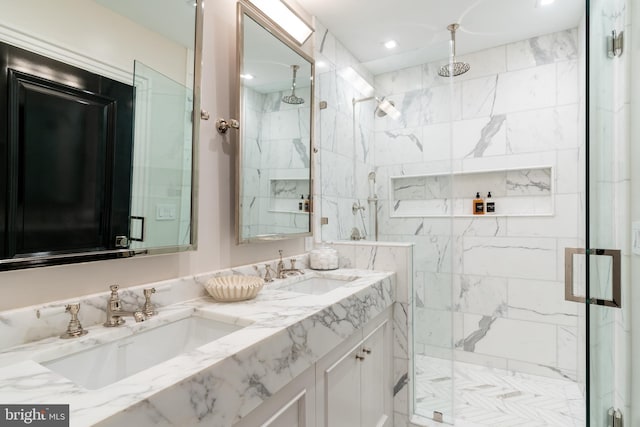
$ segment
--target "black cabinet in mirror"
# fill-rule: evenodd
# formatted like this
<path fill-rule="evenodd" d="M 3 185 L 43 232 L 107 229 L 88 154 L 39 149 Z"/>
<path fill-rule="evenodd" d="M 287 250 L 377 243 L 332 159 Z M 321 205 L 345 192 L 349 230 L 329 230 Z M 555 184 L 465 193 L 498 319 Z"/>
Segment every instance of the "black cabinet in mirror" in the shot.
<path fill-rule="evenodd" d="M 117 0 L 24 0 L 4 4 L 0 24 L 0 190 L 0 271 L 146 254 L 178 252 L 195 248 L 194 188 L 193 179 L 198 129 L 199 91 L 202 26 L 202 1 L 148 0 L 125 2 Z"/>
<path fill-rule="evenodd" d="M 131 173 L 133 138 L 133 87 L 0 42 L 0 99 L 8 99 L 0 108 L 0 129 L 6 129 L 0 135 L 0 162 L 6 172 L 0 178 L 0 233 L 1 239 L 0 258 L 32 257 L 44 254 L 55 255 L 127 248 L 124 239 L 129 235 L 129 203 L 131 191 Z M 56 81 L 56 76 L 64 76 L 65 81 L 73 81 L 73 87 Z"/>

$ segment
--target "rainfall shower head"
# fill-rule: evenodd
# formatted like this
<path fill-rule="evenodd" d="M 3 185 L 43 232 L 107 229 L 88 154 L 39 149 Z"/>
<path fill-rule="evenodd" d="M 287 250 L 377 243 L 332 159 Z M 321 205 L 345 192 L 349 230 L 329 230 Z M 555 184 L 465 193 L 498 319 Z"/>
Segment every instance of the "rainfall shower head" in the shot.
<path fill-rule="evenodd" d="M 443 65 L 439 70 L 437 74 L 443 77 L 454 77 L 466 73 L 470 69 L 470 65 L 468 63 L 460 62 L 456 62 L 455 57 L 455 31 L 459 28 L 459 24 L 455 23 L 450 25 L 446 28 L 451 32 L 451 61 L 447 64 Z"/>
<path fill-rule="evenodd" d="M 291 65 L 293 76 L 292 78 L 291 95 L 286 95 L 282 97 L 282 102 L 289 104 L 304 104 L 304 99 L 296 96 L 295 92 L 296 84 L 296 74 L 299 67 L 298 65 Z"/>

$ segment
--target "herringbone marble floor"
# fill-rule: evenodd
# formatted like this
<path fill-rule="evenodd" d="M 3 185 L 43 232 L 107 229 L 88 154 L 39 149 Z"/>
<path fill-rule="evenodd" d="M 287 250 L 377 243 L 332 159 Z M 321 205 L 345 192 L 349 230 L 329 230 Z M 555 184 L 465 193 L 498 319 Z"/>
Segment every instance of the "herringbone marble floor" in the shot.
<path fill-rule="evenodd" d="M 584 427 L 584 399 L 579 387 L 575 382 L 490 368 L 456 361 L 453 365 L 456 371 L 451 379 L 451 362 L 446 360 L 417 355 L 416 362 L 415 394 L 416 398 L 416 413 L 430 418 L 434 410 L 439 410 L 447 415 L 455 417 L 455 426 L 474 427 L 541 427 L 547 426 L 568 427 Z M 451 400 L 455 402 L 452 409 Z"/>

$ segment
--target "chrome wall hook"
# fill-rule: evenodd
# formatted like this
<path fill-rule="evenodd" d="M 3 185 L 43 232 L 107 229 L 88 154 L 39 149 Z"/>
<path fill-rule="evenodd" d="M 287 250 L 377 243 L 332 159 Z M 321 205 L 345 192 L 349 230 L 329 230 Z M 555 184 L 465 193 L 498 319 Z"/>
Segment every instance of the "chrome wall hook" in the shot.
<path fill-rule="evenodd" d="M 224 134 L 226 133 L 229 128 L 239 129 L 239 123 L 236 119 L 231 119 L 228 121 L 223 118 L 219 118 L 216 122 L 216 126 L 219 133 Z"/>

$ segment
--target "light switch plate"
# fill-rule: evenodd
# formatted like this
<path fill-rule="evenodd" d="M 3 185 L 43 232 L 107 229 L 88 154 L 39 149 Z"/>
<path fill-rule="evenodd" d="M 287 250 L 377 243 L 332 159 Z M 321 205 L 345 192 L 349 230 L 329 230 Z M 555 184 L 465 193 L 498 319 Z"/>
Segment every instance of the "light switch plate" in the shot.
<path fill-rule="evenodd" d="M 632 233 L 631 238 L 632 252 L 637 255 L 640 255 L 640 221 L 636 221 L 632 222 L 632 230 L 631 228 Z"/>
<path fill-rule="evenodd" d="M 176 219 L 177 212 L 176 205 L 172 204 L 157 204 L 156 207 L 156 221 L 170 221 Z"/>

